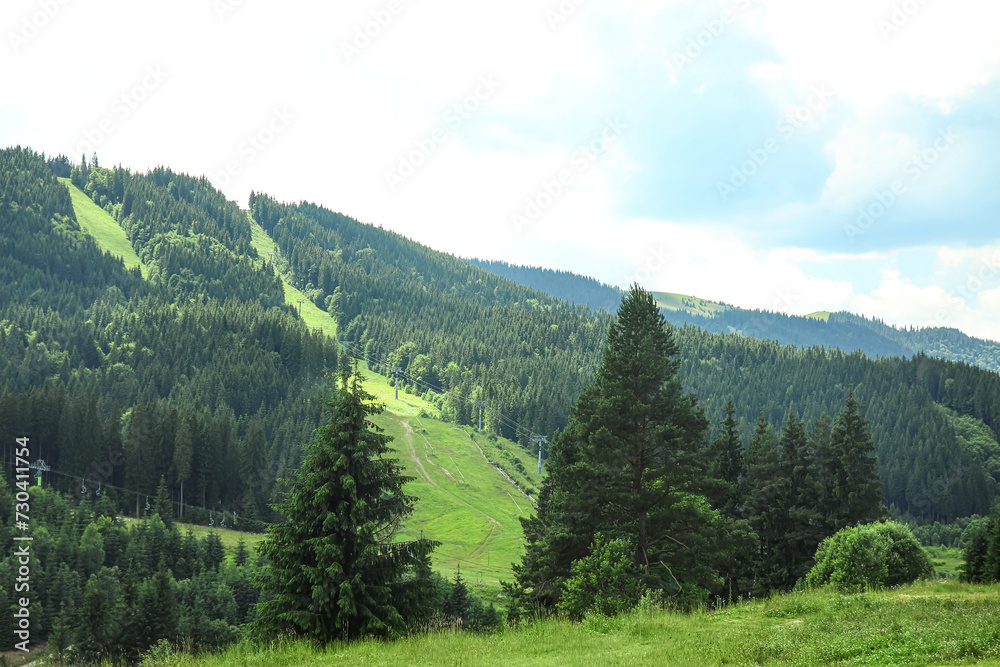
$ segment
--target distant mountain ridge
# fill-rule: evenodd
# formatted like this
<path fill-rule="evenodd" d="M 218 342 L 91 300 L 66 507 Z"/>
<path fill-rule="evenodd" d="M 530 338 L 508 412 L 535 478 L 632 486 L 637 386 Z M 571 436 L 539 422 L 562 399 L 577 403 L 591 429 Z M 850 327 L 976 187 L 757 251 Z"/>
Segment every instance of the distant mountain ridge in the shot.
<path fill-rule="evenodd" d="M 859 350 L 872 358 L 890 356 L 908 358 L 922 352 L 932 357 L 963 362 L 1000 373 L 1000 343 L 973 337 L 952 328 L 901 329 L 873 319 L 846 312 L 821 312 L 802 317 L 767 311 L 744 309 L 692 296 L 660 292 L 653 292 L 666 318 L 677 326 L 689 324 L 714 333 L 732 333 L 804 347 L 819 346 L 835 348 L 848 353 Z M 488 271 L 561 299 L 614 313 L 621 298 L 621 290 L 585 276 L 535 267 L 515 266 L 504 262 L 473 259 L 469 262 Z"/>

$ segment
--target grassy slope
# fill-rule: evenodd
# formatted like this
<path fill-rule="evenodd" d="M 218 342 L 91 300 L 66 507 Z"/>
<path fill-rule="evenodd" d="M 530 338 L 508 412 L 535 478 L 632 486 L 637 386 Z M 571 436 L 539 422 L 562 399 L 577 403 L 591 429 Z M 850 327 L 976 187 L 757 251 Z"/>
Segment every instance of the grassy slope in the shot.
<path fill-rule="evenodd" d="M 92 236 L 101 248 L 113 255 L 122 258 L 126 267 L 131 268 L 139 265 L 143 276 L 147 277 L 147 267 L 143 265 L 130 243 L 124 231 L 113 218 L 66 178 L 58 179 L 68 188 L 76 216 L 83 230 Z"/>
<path fill-rule="evenodd" d="M 405 523 L 398 539 L 405 540 L 423 536 L 442 542 L 432 559 L 435 569 L 450 577 L 458 565 L 472 585 L 481 578 L 488 597 L 497 595 L 499 579 L 511 579 L 511 564 L 519 560 L 523 550 L 522 529 L 518 519 L 534 511 L 533 502 L 509 482 L 488 460 L 500 459 L 498 445 L 521 460 L 525 473 L 506 467 L 522 487 L 537 489 L 540 482 L 531 456 L 516 444 L 502 439 L 492 442 L 482 435 L 426 415 L 436 415 L 437 410 L 421 398 L 401 392 L 398 401 L 386 378 L 368 371 L 366 389 L 386 404 L 386 412 L 374 420 L 395 439 L 392 444 L 407 475 L 414 479 L 406 486 L 406 492 L 418 498 L 414 513 Z"/>
<path fill-rule="evenodd" d="M 935 582 L 845 597 L 826 589 L 790 594 L 739 605 L 713 613 L 680 614 L 661 611 L 638 611 L 616 619 L 592 618 L 580 623 L 549 619 L 483 636 L 449 631 L 416 636 L 393 642 L 363 641 L 316 650 L 301 642 L 262 648 L 235 646 L 216 656 L 178 658 L 175 664 L 218 667 L 268 665 L 494 665 L 506 667 L 525 665 L 798 665 L 865 664 L 890 665 L 1000 665 L 1000 629 L 996 619 L 1000 609 L 1000 588 Z"/>
<path fill-rule="evenodd" d="M 818 312 L 811 313 L 805 316 L 807 318 L 815 319 L 824 321 L 828 321 L 831 314 L 829 311 L 816 311 Z"/>
<path fill-rule="evenodd" d="M 328 336 L 336 338 L 336 323 L 328 313 L 319 308 L 298 289 L 294 286 L 282 275 L 285 303 L 295 307 L 300 310 L 301 318 L 306 325 L 312 328 L 319 328 Z M 252 244 L 261 256 L 267 258 L 270 253 L 277 253 L 278 251 L 273 241 L 265 231 L 255 222 L 251 220 L 252 232 Z M 299 304 L 300 298 L 304 302 Z"/>
<path fill-rule="evenodd" d="M 713 316 L 717 313 L 728 310 L 729 306 L 720 303 L 686 295 L 663 292 L 652 292 L 653 296 L 659 306 L 664 309 L 678 311 L 682 310 L 705 316 Z"/>

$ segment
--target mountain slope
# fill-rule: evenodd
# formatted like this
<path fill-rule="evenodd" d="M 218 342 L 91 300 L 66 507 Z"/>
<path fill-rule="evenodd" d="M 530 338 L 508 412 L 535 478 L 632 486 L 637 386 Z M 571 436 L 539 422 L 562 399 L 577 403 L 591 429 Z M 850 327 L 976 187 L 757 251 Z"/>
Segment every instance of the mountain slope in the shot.
<path fill-rule="evenodd" d="M 148 275 L 148 270 L 133 249 L 125 232 L 107 212 L 95 204 L 89 197 L 66 178 L 59 178 L 60 182 L 69 189 L 76 218 L 85 232 L 93 237 L 98 246 L 113 256 L 121 258 L 127 268 L 139 267 L 144 277 Z"/>
<path fill-rule="evenodd" d="M 668 320 L 677 325 L 692 324 L 713 333 L 732 333 L 806 347 L 817 345 L 836 348 L 848 352 L 860 350 L 870 357 L 889 356 L 910 357 L 921 352 L 938 358 L 969 363 L 989 370 L 1000 371 L 1000 343 L 975 338 L 949 328 L 901 329 L 887 325 L 880 321 L 844 312 L 833 313 L 822 311 L 801 317 L 765 311 L 743 309 L 693 296 L 665 293 L 654 293 Z M 501 262 L 469 260 L 470 263 L 554 296 L 614 312 L 621 297 L 620 291 L 585 276 L 533 267 L 514 266 Z"/>

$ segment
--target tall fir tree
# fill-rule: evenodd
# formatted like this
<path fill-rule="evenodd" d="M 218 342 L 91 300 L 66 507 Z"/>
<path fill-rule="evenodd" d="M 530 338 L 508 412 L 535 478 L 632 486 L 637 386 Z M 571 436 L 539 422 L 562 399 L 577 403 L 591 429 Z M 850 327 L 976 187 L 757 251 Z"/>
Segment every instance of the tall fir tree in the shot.
<path fill-rule="evenodd" d="M 667 596 L 700 596 L 722 581 L 717 572 L 720 522 L 704 498 L 710 455 L 706 436 L 707 422 L 693 395 L 683 393 L 678 373 L 677 346 L 651 294 L 635 285 L 623 299 L 615 322 L 610 327 L 602 362 L 591 385 L 582 391 L 567 428 L 554 439 L 549 462 L 549 476 L 542 488 L 537 518 L 524 522 L 527 546 L 525 558 L 515 570 L 517 581 L 507 589 L 514 595 L 515 616 L 535 604 L 550 606 L 557 603 L 574 561 L 587 556 L 599 531 L 611 539 L 624 538 L 635 546 L 634 564 L 647 587 L 663 590 Z"/>
<path fill-rule="evenodd" d="M 755 427 L 755 433 L 750 443 L 747 460 L 747 483 L 749 489 L 745 509 L 750 524 L 759 539 L 759 550 L 755 559 L 755 570 L 752 591 L 755 595 L 762 595 L 773 589 L 781 587 L 788 578 L 788 564 L 784 552 L 784 536 L 788 521 L 786 501 L 789 483 L 781 464 L 778 436 L 762 414 Z"/>
<path fill-rule="evenodd" d="M 739 434 L 740 422 L 735 417 L 735 406 L 730 398 L 727 402 L 725 409 L 726 416 L 721 425 L 720 433 L 713 444 L 715 460 L 715 475 L 721 484 L 716 499 L 716 506 L 727 516 L 734 518 L 741 516 L 745 497 L 745 459 L 743 446 Z"/>
<path fill-rule="evenodd" d="M 844 527 L 866 523 L 884 518 L 886 514 L 882 490 L 883 485 L 876 472 L 877 461 L 874 455 L 874 447 L 867 421 L 862 412 L 863 407 L 855 397 L 852 389 L 848 393 L 843 410 L 836 419 L 831 433 L 830 456 L 828 462 L 831 482 L 830 497 L 831 502 L 827 517 L 834 533 Z"/>
<path fill-rule="evenodd" d="M 411 513 L 415 499 L 402 493 L 406 478 L 396 460 L 388 458 L 390 438 L 369 418 L 385 409 L 362 386 L 362 378 L 356 366 L 353 373 L 345 369 L 330 406 L 330 422 L 318 429 L 284 501 L 274 508 L 287 518 L 287 523 L 274 524 L 259 548 L 270 564 L 262 571 L 260 582 L 264 600 L 258 607 L 257 632 L 264 637 L 287 629 L 322 642 L 368 635 L 386 636 L 404 629 L 410 617 L 418 616 L 416 610 L 397 607 L 399 600 L 412 599 L 405 591 L 424 581 L 412 573 L 436 543 L 423 538 L 410 543 L 392 543 L 401 521 Z"/>

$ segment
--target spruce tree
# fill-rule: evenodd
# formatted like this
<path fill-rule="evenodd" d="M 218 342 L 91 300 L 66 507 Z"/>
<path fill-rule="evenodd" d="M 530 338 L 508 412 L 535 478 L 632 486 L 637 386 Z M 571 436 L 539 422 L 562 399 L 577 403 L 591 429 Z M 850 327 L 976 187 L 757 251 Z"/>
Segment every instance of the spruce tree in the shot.
<path fill-rule="evenodd" d="M 735 518 L 741 515 L 745 491 L 745 464 L 743 447 L 739 434 L 739 422 L 735 417 L 736 408 L 730 398 L 725 407 L 726 417 L 722 423 L 720 433 L 713 445 L 715 460 L 715 475 L 721 483 L 716 502 L 717 507 L 727 516 Z"/>
<path fill-rule="evenodd" d="M 844 408 L 835 421 L 831 437 L 829 466 L 832 485 L 830 492 L 831 506 L 827 517 L 834 533 L 844 527 L 867 523 L 884 518 L 886 513 L 883 506 L 882 483 L 877 474 L 874 448 L 867 421 L 862 413 L 863 407 L 853 394 L 853 390 L 849 390 Z"/>
<path fill-rule="evenodd" d="M 755 595 L 764 595 L 772 589 L 781 588 L 788 579 L 788 565 L 784 550 L 788 519 L 786 502 L 789 482 L 781 465 L 777 435 L 762 414 L 758 421 L 748 450 L 747 473 L 748 496 L 745 508 L 751 526 L 759 538 L 759 550 L 756 558 L 753 591 Z"/>
<path fill-rule="evenodd" d="M 173 519 L 173 510 L 168 486 L 165 477 L 161 476 L 160 482 L 158 486 L 154 501 L 153 508 L 154 513 L 159 515 L 162 522 L 168 529 L 172 527 Z"/>
<path fill-rule="evenodd" d="M 582 391 L 567 428 L 557 435 L 550 450 L 549 477 L 543 485 L 537 518 L 524 522 L 527 546 L 525 558 L 515 570 L 517 584 L 507 587 L 514 597 L 515 617 L 536 603 L 547 606 L 557 603 L 574 562 L 588 555 L 599 531 L 611 539 L 623 538 L 634 545 L 634 565 L 646 586 L 663 590 L 667 596 L 701 596 L 705 589 L 720 582 L 716 568 L 720 525 L 704 497 L 710 461 L 706 436 L 707 422 L 693 395 L 683 393 L 678 373 L 677 346 L 661 312 L 650 293 L 635 285 L 621 302 L 616 321 L 611 325 L 601 365 L 592 384 Z"/>
<path fill-rule="evenodd" d="M 813 558 L 820 543 L 830 534 L 822 512 L 821 503 L 821 477 L 816 466 L 816 460 L 803 422 L 797 419 L 794 410 L 790 410 L 780 436 L 780 448 L 784 473 L 788 481 L 787 496 L 784 500 L 788 522 L 785 528 L 784 549 L 788 574 L 782 588 L 790 588 L 799 579 L 805 576 L 813 565 Z"/>
<path fill-rule="evenodd" d="M 408 598 L 407 589 L 418 584 L 411 572 L 437 543 L 424 539 L 408 543 L 392 543 L 401 521 L 411 513 L 415 499 L 402 493 L 406 478 L 396 460 L 387 458 L 389 438 L 369 418 L 385 408 L 363 389 L 361 375 L 355 366 L 353 373 L 345 369 L 331 403 L 329 423 L 316 430 L 312 443 L 306 446 L 307 454 L 282 503 L 274 507 L 287 518 L 287 523 L 274 524 L 258 549 L 270 562 L 262 571 L 260 582 L 265 601 L 258 606 L 257 632 L 265 637 L 288 629 L 322 642 L 368 635 L 385 636 L 402 629 L 417 611 L 396 606 Z"/>

